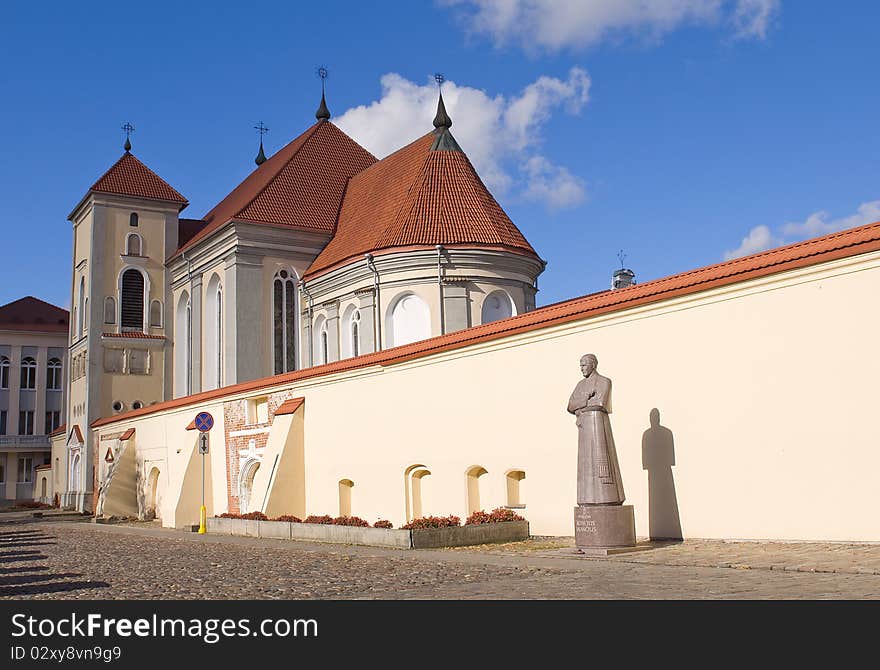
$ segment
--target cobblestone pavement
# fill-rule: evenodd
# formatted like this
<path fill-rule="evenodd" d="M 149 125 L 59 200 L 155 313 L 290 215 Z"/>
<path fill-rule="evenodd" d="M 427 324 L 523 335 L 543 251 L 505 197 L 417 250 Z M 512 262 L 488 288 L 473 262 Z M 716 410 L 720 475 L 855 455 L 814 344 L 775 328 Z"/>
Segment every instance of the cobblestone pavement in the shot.
<path fill-rule="evenodd" d="M 458 550 L 410 551 L 234 537 L 205 536 L 147 526 L 104 526 L 72 521 L 29 520 L 17 523 L 0 523 L 0 598 L 73 599 L 307 599 L 491 599 L 726 598 L 747 599 L 786 598 L 880 599 L 880 574 L 856 574 L 859 568 L 880 566 L 880 545 L 785 545 L 754 543 L 688 542 L 600 559 L 572 557 L 566 538 Z M 776 565 L 833 567 L 846 562 L 846 572 L 802 572 L 768 569 Z"/>

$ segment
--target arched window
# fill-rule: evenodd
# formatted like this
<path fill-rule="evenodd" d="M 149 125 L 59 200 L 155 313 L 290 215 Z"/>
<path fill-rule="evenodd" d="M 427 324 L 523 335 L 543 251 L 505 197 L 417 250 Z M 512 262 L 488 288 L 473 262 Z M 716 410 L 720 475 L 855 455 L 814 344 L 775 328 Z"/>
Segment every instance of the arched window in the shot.
<path fill-rule="evenodd" d="M 60 358 L 54 358 L 49 359 L 47 367 L 47 390 L 60 390 L 62 382 L 62 364 Z"/>
<path fill-rule="evenodd" d="M 109 296 L 105 297 L 104 306 L 104 324 L 116 324 L 116 302 L 114 297 Z"/>
<path fill-rule="evenodd" d="M 481 312 L 481 323 L 488 323 L 513 316 L 516 312 L 511 297 L 504 290 L 497 290 L 490 293 L 484 300 Z"/>
<path fill-rule="evenodd" d="M 411 480 L 412 518 L 419 518 L 425 515 L 423 502 L 423 479 L 431 474 L 429 470 L 422 468 L 413 470 Z"/>
<path fill-rule="evenodd" d="M 131 213 L 130 216 L 130 226 L 133 227 L 138 227 L 139 223 L 139 218 L 137 213 Z"/>
<path fill-rule="evenodd" d="M 351 325 L 350 334 L 352 356 L 357 357 L 360 352 L 359 334 L 360 330 L 360 312 L 356 311 L 353 316 Z"/>
<path fill-rule="evenodd" d="M 413 294 L 405 294 L 396 300 L 391 309 L 387 321 L 387 347 L 394 347 L 429 338 L 431 333 L 430 314 L 427 304 L 420 298 Z"/>
<path fill-rule="evenodd" d="M 327 364 L 329 361 L 329 340 L 327 323 L 325 320 L 320 327 L 320 355 L 322 364 Z"/>
<path fill-rule="evenodd" d="M 149 322 L 151 327 L 157 327 L 161 328 L 163 324 L 162 303 L 157 300 L 153 300 L 150 305 Z"/>
<path fill-rule="evenodd" d="M 135 268 L 130 268 L 122 274 L 120 291 L 121 319 L 121 330 L 131 330 L 142 332 L 144 328 L 145 283 L 143 274 Z"/>
<path fill-rule="evenodd" d="M 473 466 L 466 471 L 467 489 L 467 507 L 468 515 L 481 510 L 479 478 L 488 473 L 482 466 Z"/>
<path fill-rule="evenodd" d="M 222 387 L 223 335 L 222 296 L 222 288 L 220 277 L 213 273 L 207 285 L 205 310 L 204 355 L 205 366 L 204 373 L 205 390 Z"/>
<path fill-rule="evenodd" d="M 76 492 L 80 491 L 81 481 L 82 476 L 81 469 L 81 461 L 80 454 L 76 453 L 72 459 L 71 470 L 71 477 L 69 487 L 71 492 Z"/>
<path fill-rule="evenodd" d="M 8 357 L 4 356 L 0 356 L 0 389 L 9 389 L 9 379 L 10 361 Z"/>
<path fill-rule="evenodd" d="M 254 506 L 251 500 L 255 476 L 260 466 L 260 460 L 251 460 L 243 466 L 239 482 L 239 508 L 241 513 L 246 513 L 250 511 L 254 511 Z"/>
<path fill-rule="evenodd" d="M 174 338 L 175 360 L 175 385 L 176 397 L 190 394 L 192 386 L 191 380 L 192 368 L 192 343 L 191 339 L 192 329 L 191 308 L 189 295 L 185 290 L 179 298 L 175 312 L 175 334 Z"/>
<path fill-rule="evenodd" d="M 77 332 L 80 338 L 84 335 L 85 311 L 85 280 L 82 276 L 79 287 L 78 308 L 78 313 Z"/>
<path fill-rule="evenodd" d="M 525 472 L 522 470 L 511 470 L 506 473 L 507 495 L 507 507 L 526 507 L 522 502 L 520 483 L 525 477 Z"/>
<path fill-rule="evenodd" d="M 142 256 L 143 242 L 141 236 L 137 233 L 129 233 L 126 237 L 126 255 L 133 256 Z"/>
<path fill-rule="evenodd" d="M 297 304 L 296 275 L 290 270 L 281 270 L 275 274 L 273 281 L 273 317 L 274 373 L 279 374 L 296 369 L 296 322 Z"/>
<path fill-rule="evenodd" d="M 339 502 L 339 516 L 351 516 L 352 512 L 351 499 L 352 489 L 354 485 L 352 481 L 348 479 L 343 479 L 338 482 Z"/>
<path fill-rule="evenodd" d="M 25 357 L 21 363 L 21 379 L 20 389 L 36 389 L 36 377 L 37 365 L 35 359 L 32 357 Z"/>

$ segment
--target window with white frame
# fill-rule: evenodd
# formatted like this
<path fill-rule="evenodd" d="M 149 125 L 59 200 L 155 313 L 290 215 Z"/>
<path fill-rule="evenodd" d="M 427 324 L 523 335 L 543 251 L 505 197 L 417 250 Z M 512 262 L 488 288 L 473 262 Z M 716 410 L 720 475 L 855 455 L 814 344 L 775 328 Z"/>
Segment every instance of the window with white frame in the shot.
<path fill-rule="evenodd" d="M 47 390 L 61 390 L 62 382 L 62 364 L 60 359 L 54 357 L 49 359 L 47 367 Z"/>
<path fill-rule="evenodd" d="M 142 332 L 144 328 L 144 313 L 145 283 L 143 274 L 138 269 L 130 268 L 122 274 L 120 291 L 121 319 L 121 326 L 123 330 L 130 330 Z"/>
<path fill-rule="evenodd" d="M 8 357 L 4 356 L 0 356 L 0 389 L 9 389 L 9 381 L 10 361 Z"/>
<path fill-rule="evenodd" d="M 274 356 L 274 370 L 275 374 L 296 370 L 296 327 L 297 295 L 296 278 L 293 272 L 285 269 L 277 272 L 273 280 L 273 334 Z"/>
<path fill-rule="evenodd" d="M 162 303 L 157 300 L 153 300 L 150 305 L 149 322 L 151 327 L 163 327 Z"/>
<path fill-rule="evenodd" d="M 18 435 L 34 435 L 34 410 L 23 410 L 19 412 L 19 426 Z"/>
<path fill-rule="evenodd" d="M 84 335 L 85 321 L 85 281 L 84 277 L 81 277 L 80 286 L 79 285 L 78 313 L 77 332 L 80 338 Z"/>
<path fill-rule="evenodd" d="M 18 483 L 28 483 L 32 482 L 33 460 L 31 456 L 20 456 L 18 460 Z"/>
<path fill-rule="evenodd" d="M 21 366 L 20 388 L 24 390 L 31 390 L 36 388 L 36 381 L 37 365 L 35 359 L 29 356 L 22 359 Z"/>
<path fill-rule="evenodd" d="M 48 435 L 60 426 L 60 411 L 55 410 L 53 411 L 47 411 L 45 419 L 45 434 Z"/>
<path fill-rule="evenodd" d="M 327 326 L 327 322 L 325 320 L 320 327 L 320 362 L 326 365 L 329 361 L 329 339 Z"/>
<path fill-rule="evenodd" d="M 360 351 L 359 335 L 360 331 L 360 311 L 356 309 L 352 316 L 350 330 L 350 350 L 353 357 L 359 356 Z"/>

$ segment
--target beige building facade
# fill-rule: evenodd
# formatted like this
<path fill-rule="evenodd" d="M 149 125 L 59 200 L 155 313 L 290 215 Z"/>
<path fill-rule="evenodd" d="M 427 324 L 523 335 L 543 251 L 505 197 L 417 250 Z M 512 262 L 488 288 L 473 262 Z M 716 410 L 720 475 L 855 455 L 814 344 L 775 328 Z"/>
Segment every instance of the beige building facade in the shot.
<path fill-rule="evenodd" d="M 216 420 L 206 463 L 208 513 L 258 510 L 270 514 L 353 514 L 371 521 L 385 517 L 398 526 L 414 516 L 457 514 L 504 505 L 528 518 L 533 535 L 572 535 L 577 437 L 574 420 L 564 409 L 579 376 L 578 359 L 587 351 L 598 355 L 600 372 L 613 380 L 613 426 L 628 505 L 634 504 L 639 536 L 856 541 L 880 539 L 878 470 L 880 459 L 872 417 L 879 364 L 872 347 L 880 333 L 880 315 L 869 306 L 880 287 L 880 224 L 875 224 L 636 286 L 591 295 L 415 343 L 179 399 L 94 423 L 94 439 L 111 449 L 114 466 L 101 466 L 103 510 L 160 517 L 164 526 L 184 526 L 198 520 L 202 468 L 191 423 L 197 411 L 210 411 Z"/>
<path fill-rule="evenodd" d="M 54 499 L 51 481 L 42 476 L 41 468 L 51 462 L 49 435 L 65 423 L 64 391 L 67 379 L 67 342 L 68 312 L 31 296 L 0 306 L 0 500 L 11 501 L 36 499 L 49 504 Z"/>

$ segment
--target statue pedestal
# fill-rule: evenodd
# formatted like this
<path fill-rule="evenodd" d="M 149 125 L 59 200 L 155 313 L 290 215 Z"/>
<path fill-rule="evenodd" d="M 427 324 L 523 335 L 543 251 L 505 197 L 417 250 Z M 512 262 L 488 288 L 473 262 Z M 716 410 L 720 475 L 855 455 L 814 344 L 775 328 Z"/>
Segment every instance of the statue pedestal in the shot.
<path fill-rule="evenodd" d="M 587 554 L 606 555 L 609 549 L 623 547 L 632 547 L 636 545 L 634 514 L 634 508 L 630 505 L 578 505 L 574 510 L 575 534 L 575 544 L 578 549 Z"/>

